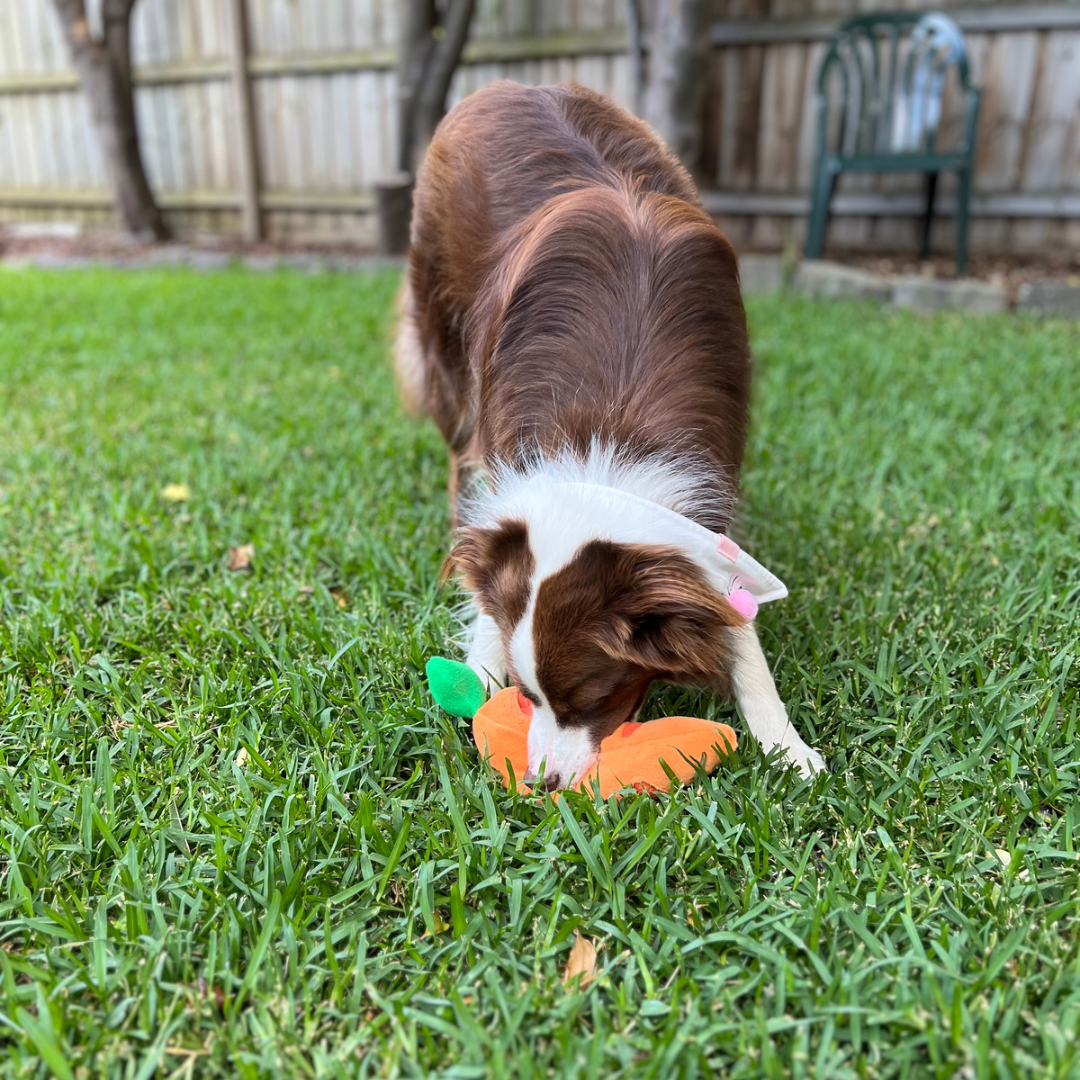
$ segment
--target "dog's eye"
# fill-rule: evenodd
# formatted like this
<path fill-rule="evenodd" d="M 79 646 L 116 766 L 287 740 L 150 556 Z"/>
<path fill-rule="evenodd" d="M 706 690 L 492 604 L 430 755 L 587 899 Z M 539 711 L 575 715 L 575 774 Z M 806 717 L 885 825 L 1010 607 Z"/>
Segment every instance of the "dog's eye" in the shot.
<path fill-rule="evenodd" d="M 519 693 L 535 706 L 541 706 L 541 701 L 539 696 L 520 683 L 516 683 Z"/>
<path fill-rule="evenodd" d="M 509 684 L 515 687 L 521 695 L 527 699 L 533 706 L 541 706 L 542 702 L 539 696 L 524 685 L 513 669 L 508 672 Z"/>

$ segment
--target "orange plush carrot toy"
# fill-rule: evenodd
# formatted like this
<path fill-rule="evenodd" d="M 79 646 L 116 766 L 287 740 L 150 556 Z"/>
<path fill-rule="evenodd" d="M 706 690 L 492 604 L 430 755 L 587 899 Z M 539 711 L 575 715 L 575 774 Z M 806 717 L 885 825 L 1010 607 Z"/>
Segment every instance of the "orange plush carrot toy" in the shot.
<path fill-rule="evenodd" d="M 601 742 L 598 757 L 584 778 L 574 782 L 578 789 L 596 792 L 604 799 L 625 788 L 640 790 L 671 790 L 672 782 L 667 769 L 683 784 L 692 779 L 699 764 L 709 773 L 718 766 L 720 756 L 736 748 L 736 735 L 730 727 L 717 722 L 687 717 L 669 717 L 643 723 L 626 723 Z M 528 762 L 527 745 L 532 706 L 513 686 L 498 692 L 484 703 L 485 691 L 478 677 L 465 665 L 434 656 L 427 666 L 428 681 L 436 701 L 452 715 L 473 716 L 473 735 L 481 754 L 509 785 L 524 776 Z"/>

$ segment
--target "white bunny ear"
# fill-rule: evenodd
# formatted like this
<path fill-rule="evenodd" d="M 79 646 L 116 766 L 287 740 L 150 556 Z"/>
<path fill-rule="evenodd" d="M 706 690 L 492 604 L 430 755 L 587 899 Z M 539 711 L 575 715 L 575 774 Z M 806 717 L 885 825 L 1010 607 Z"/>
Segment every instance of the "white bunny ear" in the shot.
<path fill-rule="evenodd" d="M 783 582 L 744 551 L 740 550 L 734 566 L 728 568 L 733 589 L 741 589 L 749 593 L 758 604 L 786 597 L 789 593 Z"/>
<path fill-rule="evenodd" d="M 751 594 L 757 605 L 786 597 L 789 593 L 784 583 L 739 547 L 737 543 L 723 533 L 716 533 L 671 508 L 629 491 L 582 480 L 567 480 L 539 473 L 521 481 L 488 512 L 488 524 L 495 524 L 500 518 L 518 519 L 529 524 L 529 529 L 552 531 L 556 527 L 552 519 L 536 520 L 532 513 L 546 491 L 551 493 L 550 504 L 558 506 L 565 520 L 581 519 L 602 522 L 595 529 L 594 536 L 618 543 L 661 543 L 678 548 L 704 569 L 714 589 L 726 596 L 731 590 L 730 581 L 736 573 L 740 579 L 739 587 Z M 556 540 L 561 542 L 576 531 L 571 529 L 557 534 Z M 559 542 L 541 547 L 559 549 Z"/>
<path fill-rule="evenodd" d="M 783 583 L 758 563 L 725 534 L 721 533 L 716 538 L 715 555 L 712 561 L 713 566 L 727 575 L 727 596 L 739 612 L 749 619 L 756 617 L 759 603 L 787 596 L 787 590 Z M 744 594 L 737 602 L 734 598 L 736 593 Z"/>

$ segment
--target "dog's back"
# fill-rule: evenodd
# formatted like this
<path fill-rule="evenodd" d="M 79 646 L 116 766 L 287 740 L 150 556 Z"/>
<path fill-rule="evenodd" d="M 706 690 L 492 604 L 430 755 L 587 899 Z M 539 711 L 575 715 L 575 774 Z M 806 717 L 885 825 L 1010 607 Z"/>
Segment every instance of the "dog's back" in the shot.
<path fill-rule="evenodd" d="M 557 195 L 587 187 L 616 188 L 629 185 L 642 192 L 654 191 L 698 204 L 698 196 L 688 175 L 643 123 L 635 121 L 598 94 L 576 87 L 528 87 L 506 81 L 495 83 L 463 100 L 441 123 L 420 170 L 413 221 L 414 283 L 420 293 L 425 271 L 455 284 L 454 303 L 468 309 L 499 252 L 501 242 L 527 216 Z"/>
<path fill-rule="evenodd" d="M 425 362 L 416 368 L 409 397 L 437 420 L 455 455 L 473 460 L 513 462 L 530 453 L 584 448 L 596 439 L 632 454 L 681 453 L 702 458 L 732 492 L 737 484 L 745 434 L 749 377 L 748 346 L 733 250 L 702 209 L 690 176 L 647 127 L 595 93 L 577 88 L 532 88 L 500 82 L 466 99 L 441 123 L 420 172 L 415 199 L 406 317 Z M 714 516 L 702 523 L 721 529 L 727 522 Z"/>

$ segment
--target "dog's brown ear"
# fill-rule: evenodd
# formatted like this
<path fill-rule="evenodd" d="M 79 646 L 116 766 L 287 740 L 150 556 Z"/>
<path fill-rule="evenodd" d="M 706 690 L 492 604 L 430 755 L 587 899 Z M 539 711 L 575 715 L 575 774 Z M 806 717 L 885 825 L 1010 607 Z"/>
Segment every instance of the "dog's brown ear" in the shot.
<path fill-rule="evenodd" d="M 457 577 L 476 598 L 482 610 L 494 618 L 501 627 L 511 628 L 521 619 L 527 607 L 535 561 L 529 542 L 527 525 L 522 520 L 501 521 L 496 527 L 466 527 L 462 529 L 442 568 L 440 580 Z"/>
<path fill-rule="evenodd" d="M 611 571 L 607 602 L 592 626 L 594 640 L 611 656 L 672 680 L 708 685 L 725 678 L 727 645 L 725 628 L 742 626 L 746 622 L 724 595 L 715 589 L 694 562 L 675 550 L 654 546 L 620 546 Z"/>

